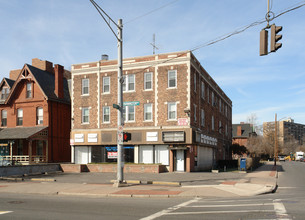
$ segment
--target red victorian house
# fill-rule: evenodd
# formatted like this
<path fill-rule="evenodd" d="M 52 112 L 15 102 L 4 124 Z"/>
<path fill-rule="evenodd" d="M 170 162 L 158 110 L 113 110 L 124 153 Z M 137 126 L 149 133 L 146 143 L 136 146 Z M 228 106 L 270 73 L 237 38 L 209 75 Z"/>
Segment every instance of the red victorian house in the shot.
<path fill-rule="evenodd" d="M 70 135 L 71 122 L 70 97 L 68 83 L 71 74 L 60 65 L 54 65 L 48 61 L 43 61 L 36 58 L 32 60 L 32 65 L 25 64 L 21 70 L 15 70 L 10 72 L 10 79 L 4 78 L 0 85 L 1 96 L 0 105 L 0 116 L 1 120 L 0 135 L 0 145 L 2 149 L 2 159 L 17 161 L 24 163 L 43 162 L 61 162 L 70 161 L 71 156 L 69 139 Z"/>

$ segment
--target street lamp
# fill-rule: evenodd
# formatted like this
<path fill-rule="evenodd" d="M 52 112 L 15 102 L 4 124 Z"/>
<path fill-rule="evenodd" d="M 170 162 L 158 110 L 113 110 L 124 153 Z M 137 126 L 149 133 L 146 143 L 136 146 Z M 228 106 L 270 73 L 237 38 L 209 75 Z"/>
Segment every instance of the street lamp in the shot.
<path fill-rule="evenodd" d="M 123 63 L 122 60 L 122 45 L 123 41 L 122 36 L 122 32 L 123 28 L 122 19 L 119 19 L 117 25 L 107 14 L 94 0 L 90 0 L 90 1 L 102 17 L 115 36 L 118 42 L 118 72 L 117 76 L 118 80 L 118 95 L 117 93 L 118 101 L 117 105 L 118 113 L 118 119 L 117 124 L 118 128 L 117 135 L 117 150 L 118 154 L 117 163 L 117 179 L 113 186 L 117 186 L 116 187 L 122 186 L 123 182 L 124 179 L 123 174 L 124 163 L 122 162 L 123 156 L 123 101 L 123 87 L 122 85 L 124 81 L 124 79 L 122 76 Z M 110 24 L 110 22 L 116 26 L 118 31 L 117 36 Z M 109 19 L 108 23 L 104 16 L 104 14 Z"/>

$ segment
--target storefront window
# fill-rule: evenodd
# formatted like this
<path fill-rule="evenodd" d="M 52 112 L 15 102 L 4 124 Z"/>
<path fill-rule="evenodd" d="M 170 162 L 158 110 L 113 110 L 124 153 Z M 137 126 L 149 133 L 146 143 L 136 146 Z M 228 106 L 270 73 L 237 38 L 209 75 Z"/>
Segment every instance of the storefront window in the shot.
<path fill-rule="evenodd" d="M 94 146 L 92 147 L 91 156 L 91 161 L 94 163 L 101 163 L 106 162 L 108 163 L 113 162 L 117 162 L 117 156 L 118 158 L 117 150 L 117 146 Z M 134 163 L 134 146 L 124 146 L 124 162 Z"/>

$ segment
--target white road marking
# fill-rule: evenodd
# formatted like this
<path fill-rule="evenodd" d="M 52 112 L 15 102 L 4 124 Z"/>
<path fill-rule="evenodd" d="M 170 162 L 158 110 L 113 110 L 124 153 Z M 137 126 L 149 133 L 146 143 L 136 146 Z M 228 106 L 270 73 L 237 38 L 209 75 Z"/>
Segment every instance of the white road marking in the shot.
<path fill-rule="evenodd" d="M 176 206 L 171 207 L 167 209 L 161 211 L 147 217 L 139 219 L 142 220 L 152 220 L 156 218 L 160 217 L 169 213 L 183 207 L 187 206 L 192 203 L 196 202 L 200 200 L 200 198 L 197 198 L 190 200 L 186 202 L 180 204 Z"/>
<path fill-rule="evenodd" d="M 223 203 L 219 205 L 216 204 L 212 205 L 190 205 L 193 203 L 197 203 L 210 202 L 212 201 L 203 201 L 199 198 L 196 198 L 180 204 L 172 207 L 170 207 L 161 211 L 139 220 L 152 220 L 158 218 L 162 216 L 173 215 L 191 215 L 214 214 L 220 214 L 243 213 L 276 213 L 276 219 L 267 219 L 270 220 L 292 220 L 287 213 L 285 207 L 281 201 L 282 200 L 273 200 L 273 202 L 244 204 L 222 204 L 225 202 L 231 202 L 235 200 L 218 201 L 218 203 Z M 270 209 L 261 210 L 263 209 L 255 210 L 209 210 L 205 211 L 179 212 L 174 212 L 181 208 L 218 208 L 220 209 L 226 207 L 256 207 L 261 206 L 267 207 L 268 206 L 274 206 Z M 242 201 L 236 200 L 240 202 L 244 202 L 248 200 Z"/>
<path fill-rule="evenodd" d="M 287 212 L 284 205 L 283 204 L 282 202 L 281 204 L 281 200 L 277 199 L 276 200 L 275 199 L 273 203 L 274 205 L 274 210 L 276 213 L 277 219 L 286 220 L 292 220 L 287 213 Z"/>
<path fill-rule="evenodd" d="M 231 211 L 227 210 L 229 211 L 210 211 L 194 212 L 183 212 L 167 213 L 163 214 L 166 215 L 189 215 L 206 214 L 216 214 L 233 213 L 244 213 L 257 212 L 261 213 L 262 212 L 266 213 L 267 212 L 274 212 L 274 210 L 241 210 Z"/>
<path fill-rule="evenodd" d="M 271 203 L 259 203 L 261 204 L 256 203 L 254 204 L 243 204 L 227 205 L 203 205 L 189 206 L 187 207 L 198 208 L 210 208 L 225 207 L 240 207 L 244 206 L 242 207 L 248 206 L 252 207 L 257 206 L 267 206 L 269 205 L 270 206 L 275 204 Z"/>
<path fill-rule="evenodd" d="M 0 215 L 11 213 L 13 211 L 0 211 Z"/>

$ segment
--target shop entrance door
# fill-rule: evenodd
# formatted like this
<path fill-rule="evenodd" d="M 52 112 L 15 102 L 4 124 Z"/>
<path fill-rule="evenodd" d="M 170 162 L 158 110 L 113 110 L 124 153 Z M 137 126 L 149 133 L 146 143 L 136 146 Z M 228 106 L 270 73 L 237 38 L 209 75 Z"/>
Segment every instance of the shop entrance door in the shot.
<path fill-rule="evenodd" d="M 185 158 L 184 151 L 185 150 L 177 150 L 176 153 L 176 171 L 184 172 L 185 170 L 185 161 L 184 156 Z"/>

